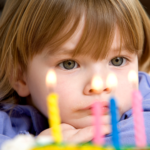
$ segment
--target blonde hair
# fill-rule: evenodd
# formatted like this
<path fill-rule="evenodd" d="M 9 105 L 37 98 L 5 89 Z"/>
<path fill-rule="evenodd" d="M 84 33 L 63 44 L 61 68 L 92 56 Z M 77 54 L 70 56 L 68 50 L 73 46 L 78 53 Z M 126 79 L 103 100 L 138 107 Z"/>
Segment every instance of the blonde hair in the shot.
<path fill-rule="evenodd" d="M 150 24 L 149 19 L 143 8 L 138 0 L 7 0 L 0 22 L 0 98 L 1 102 L 19 103 L 16 101 L 18 97 L 10 83 L 10 78 L 13 80 L 17 79 L 19 75 L 19 67 L 22 71 L 26 71 L 28 66 L 28 62 L 37 54 L 41 53 L 43 49 L 46 45 L 49 46 L 50 54 L 59 49 L 59 47 L 71 37 L 76 30 L 83 15 L 85 24 L 81 38 L 74 51 L 73 56 L 82 54 L 85 55 L 90 55 L 94 59 L 102 59 L 106 57 L 109 51 L 114 36 L 116 25 L 118 28 L 121 36 L 120 40 L 126 44 L 130 52 L 136 52 L 139 57 L 139 69 L 148 72 L 150 67 L 149 59 L 150 53 Z"/>

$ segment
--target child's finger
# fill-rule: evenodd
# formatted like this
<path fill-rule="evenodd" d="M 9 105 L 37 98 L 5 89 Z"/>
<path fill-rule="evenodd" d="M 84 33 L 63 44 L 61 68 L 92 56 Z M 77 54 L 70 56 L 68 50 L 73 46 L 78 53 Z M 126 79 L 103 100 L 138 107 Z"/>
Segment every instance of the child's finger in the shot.
<path fill-rule="evenodd" d="M 102 118 L 102 124 L 106 125 L 111 123 L 110 115 L 103 115 Z"/>
<path fill-rule="evenodd" d="M 93 126 L 91 126 L 81 129 L 77 129 L 75 133 L 74 131 L 74 133 L 70 138 L 66 139 L 64 139 L 64 142 L 74 143 L 78 143 L 87 142 L 92 140 L 94 135 L 94 130 Z"/>
<path fill-rule="evenodd" d="M 102 128 L 102 134 L 104 135 L 112 133 L 111 132 L 111 125 L 103 125 Z"/>
<path fill-rule="evenodd" d="M 61 126 L 61 130 L 63 131 L 68 130 L 72 130 L 76 129 L 72 126 L 68 124 L 62 123 Z"/>
<path fill-rule="evenodd" d="M 90 141 L 94 138 L 94 127 L 92 126 L 90 126 L 82 129 L 78 129 L 76 133 L 74 134 L 68 139 L 67 140 L 66 142 L 75 143 L 89 142 Z M 102 134 L 105 135 L 110 133 L 111 131 L 111 126 L 109 125 L 104 125 L 100 128 L 102 129 Z"/>

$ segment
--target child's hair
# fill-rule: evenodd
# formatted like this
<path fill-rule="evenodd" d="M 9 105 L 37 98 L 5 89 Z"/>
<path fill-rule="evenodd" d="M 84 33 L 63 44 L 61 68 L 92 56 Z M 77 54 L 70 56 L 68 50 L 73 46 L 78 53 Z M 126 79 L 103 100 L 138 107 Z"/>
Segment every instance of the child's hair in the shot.
<path fill-rule="evenodd" d="M 106 57 L 108 53 L 113 40 L 116 27 L 119 31 L 121 36 L 120 39 L 125 45 L 129 51 L 137 54 L 139 58 L 139 70 L 149 71 L 150 65 L 149 61 L 150 53 L 150 26 L 149 19 L 143 8 L 138 0 L 7 0 L 6 4 L 3 11 L 0 22 L 0 98 L 1 102 L 18 103 L 16 94 L 11 85 L 11 81 L 18 79 L 20 72 L 27 70 L 28 64 L 36 54 L 40 54 L 45 46 L 49 47 L 49 52 L 51 55 L 55 51 L 72 36 L 82 19 L 84 19 L 84 27 L 81 38 L 72 55 L 73 57 L 80 54 L 89 55 L 94 59 L 102 59 Z M 121 49 L 122 43 L 120 46 L 120 51 Z"/>

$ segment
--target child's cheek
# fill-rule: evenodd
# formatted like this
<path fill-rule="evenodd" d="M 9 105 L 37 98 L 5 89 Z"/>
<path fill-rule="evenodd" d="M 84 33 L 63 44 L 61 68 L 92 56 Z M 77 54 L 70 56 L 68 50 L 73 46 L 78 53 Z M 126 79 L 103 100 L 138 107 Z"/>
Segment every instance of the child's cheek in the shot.
<path fill-rule="evenodd" d="M 121 115 L 128 110 L 131 109 L 132 105 L 131 95 L 132 93 L 132 87 L 128 80 L 125 80 L 125 77 L 124 80 L 119 81 L 119 83 L 116 89 L 116 96 L 117 102 L 119 109 L 120 115 Z"/>

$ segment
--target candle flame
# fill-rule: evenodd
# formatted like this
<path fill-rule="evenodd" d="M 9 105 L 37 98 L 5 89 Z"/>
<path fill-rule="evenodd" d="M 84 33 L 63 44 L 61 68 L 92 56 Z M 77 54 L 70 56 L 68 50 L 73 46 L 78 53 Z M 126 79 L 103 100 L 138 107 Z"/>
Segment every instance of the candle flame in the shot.
<path fill-rule="evenodd" d="M 132 83 L 137 84 L 138 82 L 138 78 L 137 73 L 133 70 L 131 70 L 128 75 L 128 80 Z"/>
<path fill-rule="evenodd" d="M 103 82 L 100 76 L 99 75 L 95 75 L 92 80 L 92 85 L 91 83 L 92 88 L 98 91 L 102 89 L 103 87 Z"/>
<path fill-rule="evenodd" d="M 49 70 L 46 76 L 46 82 L 47 86 L 55 86 L 57 79 L 56 78 L 56 74 L 53 70 Z"/>
<path fill-rule="evenodd" d="M 113 73 L 109 73 L 111 74 L 108 74 L 106 81 L 106 86 L 111 89 L 115 88 L 117 86 L 118 82 L 116 75 Z"/>

